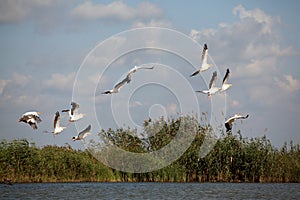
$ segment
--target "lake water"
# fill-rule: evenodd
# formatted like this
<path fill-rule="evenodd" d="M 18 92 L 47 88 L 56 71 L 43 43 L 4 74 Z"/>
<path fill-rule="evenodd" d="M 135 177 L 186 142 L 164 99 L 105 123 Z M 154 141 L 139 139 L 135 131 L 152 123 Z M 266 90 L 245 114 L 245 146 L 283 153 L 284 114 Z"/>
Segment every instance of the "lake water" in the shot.
<path fill-rule="evenodd" d="M 287 200 L 294 199 L 300 199 L 300 184 L 262 183 L 35 183 L 29 184 L 16 184 L 10 185 L 0 184 L 0 199 L 82 199 L 140 199 L 194 199 L 283 199 Z"/>

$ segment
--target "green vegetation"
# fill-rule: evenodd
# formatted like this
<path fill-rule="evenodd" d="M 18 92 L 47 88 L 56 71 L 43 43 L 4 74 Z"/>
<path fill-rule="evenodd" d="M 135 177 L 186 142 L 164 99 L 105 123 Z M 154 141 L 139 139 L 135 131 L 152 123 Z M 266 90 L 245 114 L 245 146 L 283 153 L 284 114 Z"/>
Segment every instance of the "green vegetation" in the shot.
<path fill-rule="evenodd" d="M 146 173 L 130 173 L 118 171 L 110 168 L 95 159 L 89 151 L 74 150 L 68 145 L 62 147 L 54 146 L 37 147 L 33 144 L 30 144 L 26 139 L 10 141 L 3 140 L 0 144 L 0 182 L 10 180 L 13 182 L 63 182 L 86 181 L 144 181 L 205 182 L 300 182 L 300 144 L 294 145 L 291 141 L 289 145 L 286 143 L 280 148 L 275 148 L 266 137 L 246 139 L 242 137 L 239 131 L 235 134 L 223 134 L 221 138 L 216 143 L 214 147 L 207 156 L 199 159 L 199 149 L 208 133 L 209 127 L 203 127 L 198 124 L 192 143 L 182 156 L 170 165 L 162 169 Z M 109 141 L 111 145 L 115 145 L 125 150 L 139 153 L 157 150 L 169 143 L 175 136 L 180 127 L 182 118 L 164 121 L 164 118 L 154 122 L 150 120 L 144 122 L 145 130 L 156 130 L 158 124 L 160 128 L 156 135 L 150 137 L 147 145 L 137 137 L 132 136 L 136 134 L 136 130 L 122 129 L 102 131 L 98 134 L 104 144 Z M 189 116 L 183 118 L 192 120 Z"/>

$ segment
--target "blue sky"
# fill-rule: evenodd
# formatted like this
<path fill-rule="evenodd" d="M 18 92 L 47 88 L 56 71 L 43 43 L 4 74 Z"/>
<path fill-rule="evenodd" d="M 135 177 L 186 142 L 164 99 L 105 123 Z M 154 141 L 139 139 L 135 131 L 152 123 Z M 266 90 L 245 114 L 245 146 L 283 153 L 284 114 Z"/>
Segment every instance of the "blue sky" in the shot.
<path fill-rule="evenodd" d="M 182 33 L 202 45 L 207 42 L 211 61 L 217 65 L 220 79 L 228 66 L 231 71 L 230 82 L 235 85 L 226 93 L 226 117 L 239 113 L 250 113 L 250 118 L 241 123 L 237 121 L 234 131 L 240 129 L 244 137 L 260 137 L 265 134 L 275 146 L 281 146 L 286 141 L 292 140 L 296 143 L 300 143 L 300 131 L 297 125 L 300 115 L 300 55 L 300 41 L 298 36 L 300 31 L 299 15 L 300 3 L 296 1 L 285 2 L 268 0 L 262 1 L 152 1 L 42 1 L 35 0 L 20 1 L 0 1 L 0 101 L 1 139 L 9 139 L 26 138 L 40 146 L 51 144 L 62 145 L 68 143 L 75 147 L 80 147 L 82 143 L 72 143 L 71 138 L 77 131 L 73 123 L 64 132 L 56 137 L 43 133 L 43 130 L 51 130 L 54 113 L 58 110 L 69 108 L 73 93 L 73 84 L 79 68 L 90 51 L 103 41 L 117 34 L 121 38 L 116 42 L 122 42 L 122 37 L 127 35 L 120 33 L 134 28 L 159 27 L 171 29 Z M 192 79 L 187 76 L 195 70 L 183 60 L 171 54 L 155 50 L 155 52 L 135 52 L 124 55 L 112 62 L 111 66 L 103 75 L 98 74 L 90 75 L 85 82 L 87 89 L 89 84 L 96 83 L 98 91 L 109 89 L 135 64 L 158 63 L 162 71 L 146 72 L 138 72 L 131 83 L 125 86 L 119 97 L 136 89 L 129 103 L 132 125 L 138 125 L 150 115 L 154 117 L 160 114 L 170 116 L 184 109 L 179 107 L 180 96 L 185 94 L 153 85 L 138 89 L 143 80 L 153 81 L 157 76 L 163 76 L 181 91 L 189 87 L 172 81 L 168 74 L 172 68 L 179 72 L 178 81 L 184 76 L 194 90 L 204 89 L 213 71 L 208 71 L 202 76 Z M 101 96 L 97 92 L 94 107 L 102 128 L 115 127 L 131 124 L 125 116 L 113 123 L 115 117 L 109 114 L 114 97 Z M 34 131 L 28 126 L 17 121 L 21 114 L 29 110 L 40 110 L 43 121 L 39 126 L 39 131 Z M 166 38 L 160 38 L 154 34 L 146 34 L 132 39 L 133 43 L 145 45 L 152 41 L 165 44 L 170 48 L 176 48 L 179 44 L 165 42 Z M 96 59 L 88 58 L 87 64 L 101 66 L 95 72 L 103 66 L 105 54 L 114 53 L 113 47 L 102 54 L 93 53 Z M 210 100 L 200 94 L 188 94 L 197 99 L 201 111 L 210 112 Z M 187 55 L 196 61 L 201 59 L 198 50 Z M 83 97 L 80 108 L 83 113 L 89 110 Z M 81 128 L 88 125 L 89 117 L 77 124 Z M 62 115 L 62 123 L 66 124 L 67 117 Z M 115 114 L 122 117 L 124 112 Z M 143 77 L 143 73 L 147 73 L 147 79 Z M 79 91 L 80 95 L 84 96 L 84 91 Z"/>

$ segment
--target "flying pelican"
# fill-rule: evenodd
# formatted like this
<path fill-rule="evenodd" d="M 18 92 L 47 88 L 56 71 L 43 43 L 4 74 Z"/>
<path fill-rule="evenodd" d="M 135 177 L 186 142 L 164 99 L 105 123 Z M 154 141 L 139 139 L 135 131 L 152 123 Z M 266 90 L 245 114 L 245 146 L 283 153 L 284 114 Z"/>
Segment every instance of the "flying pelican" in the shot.
<path fill-rule="evenodd" d="M 199 70 L 195 71 L 191 76 L 190 74 L 190 77 L 194 76 L 209 69 L 212 65 L 213 64 L 208 64 L 207 61 L 208 51 L 207 44 L 204 44 L 203 50 L 202 52 L 202 56 L 201 61 L 202 59 L 202 64 Z"/>
<path fill-rule="evenodd" d="M 207 90 L 196 91 L 196 92 L 200 92 L 206 94 L 208 94 L 208 98 L 209 97 L 213 94 L 214 94 L 220 90 L 221 88 L 215 86 L 215 85 L 217 78 L 217 73 L 218 72 L 214 71 L 211 79 L 209 85 L 209 89 Z"/>
<path fill-rule="evenodd" d="M 74 136 L 72 139 L 73 141 L 80 140 L 84 139 L 90 132 L 91 128 L 91 125 L 89 125 L 89 126 L 78 134 L 78 136 Z"/>
<path fill-rule="evenodd" d="M 229 83 L 227 83 L 227 82 L 229 78 L 230 74 L 229 68 L 227 68 L 226 73 L 223 79 L 221 90 L 222 91 L 220 92 L 225 91 L 231 87 L 233 85 Z"/>
<path fill-rule="evenodd" d="M 153 69 L 154 67 L 155 66 L 150 67 L 134 66 L 128 73 L 126 77 L 120 82 L 116 84 L 112 90 L 108 90 L 102 93 L 103 94 L 109 94 L 118 93 L 123 86 L 127 83 L 130 83 L 131 79 L 131 75 L 137 71 L 137 70 L 142 69 Z"/>
<path fill-rule="evenodd" d="M 40 112 L 34 111 L 29 111 L 31 112 L 27 112 L 22 115 L 23 116 L 19 119 L 19 123 L 20 122 L 28 123 L 33 129 L 37 129 L 38 127 L 37 128 L 37 123 L 38 123 L 42 121 L 40 117 L 39 116 Z"/>
<path fill-rule="evenodd" d="M 67 109 L 66 110 L 62 110 L 62 112 L 67 112 L 69 116 L 69 122 L 74 122 L 84 117 L 85 115 L 86 117 L 86 114 L 78 113 L 79 106 L 80 105 L 74 102 L 71 102 L 71 110 Z"/>
<path fill-rule="evenodd" d="M 66 127 L 60 126 L 60 115 L 58 111 L 57 111 L 55 115 L 54 122 L 54 130 L 53 134 L 54 136 L 60 133 L 65 129 L 66 129 Z"/>
<path fill-rule="evenodd" d="M 232 125 L 235 120 L 240 119 L 245 119 L 249 117 L 249 114 L 248 114 L 245 116 L 243 116 L 239 114 L 235 114 L 234 116 L 229 118 L 229 119 L 225 121 L 226 132 L 231 131 L 232 129 Z"/>

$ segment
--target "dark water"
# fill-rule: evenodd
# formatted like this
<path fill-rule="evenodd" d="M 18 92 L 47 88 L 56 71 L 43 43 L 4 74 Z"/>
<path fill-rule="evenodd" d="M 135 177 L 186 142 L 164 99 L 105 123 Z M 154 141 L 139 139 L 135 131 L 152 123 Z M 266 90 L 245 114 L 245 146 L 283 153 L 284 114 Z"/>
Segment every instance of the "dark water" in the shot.
<path fill-rule="evenodd" d="M 8 185 L 0 184 L 0 199 L 83 199 L 164 199 L 283 199 L 287 200 L 294 199 L 300 199 L 300 184 L 284 184 L 244 183 L 41 183 L 35 183 L 33 184 L 20 184 Z"/>

